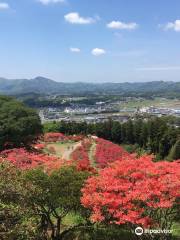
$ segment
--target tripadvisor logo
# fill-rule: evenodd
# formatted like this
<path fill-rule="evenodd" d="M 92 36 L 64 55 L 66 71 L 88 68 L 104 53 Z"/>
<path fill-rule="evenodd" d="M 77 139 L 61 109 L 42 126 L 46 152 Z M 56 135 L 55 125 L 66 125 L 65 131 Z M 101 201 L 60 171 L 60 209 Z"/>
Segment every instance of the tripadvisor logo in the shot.
<path fill-rule="evenodd" d="M 146 234 L 172 234 L 172 230 L 162 229 L 144 229 L 141 227 L 137 227 L 135 230 L 135 234 L 139 236 L 143 234 L 143 233 Z"/>
<path fill-rule="evenodd" d="M 143 234 L 144 231 L 143 228 L 139 227 L 138 226 L 135 230 L 135 234 L 139 236 Z"/>

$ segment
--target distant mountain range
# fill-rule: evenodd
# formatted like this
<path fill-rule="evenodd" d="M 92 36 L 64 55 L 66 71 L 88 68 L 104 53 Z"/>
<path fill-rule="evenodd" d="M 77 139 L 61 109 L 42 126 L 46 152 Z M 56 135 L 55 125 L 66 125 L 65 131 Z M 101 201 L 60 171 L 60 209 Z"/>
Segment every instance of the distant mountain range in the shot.
<path fill-rule="evenodd" d="M 90 93 L 88 94 L 98 93 L 105 94 L 103 93 L 114 94 L 137 93 L 158 93 L 162 92 L 163 94 L 174 93 L 179 95 L 180 91 L 180 82 L 168 82 L 162 81 L 142 82 L 128 83 L 130 82 L 118 83 L 92 83 L 78 82 L 72 83 L 58 82 L 42 77 L 37 77 L 33 79 L 16 79 L 12 80 L 10 79 L 0 78 L 0 94 L 4 94 L 11 95 L 31 93 L 46 94 L 81 94 Z"/>

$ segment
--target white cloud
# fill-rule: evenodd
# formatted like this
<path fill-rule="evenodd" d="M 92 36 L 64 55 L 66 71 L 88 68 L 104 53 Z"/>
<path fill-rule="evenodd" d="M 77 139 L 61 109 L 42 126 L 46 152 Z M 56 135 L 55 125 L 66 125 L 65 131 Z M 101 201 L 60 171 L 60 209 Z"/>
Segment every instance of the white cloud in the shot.
<path fill-rule="evenodd" d="M 71 47 L 70 46 L 70 51 L 75 53 L 79 53 L 81 50 L 79 48 Z"/>
<path fill-rule="evenodd" d="M 137 28 L 138 26 L 138 24 L 134 22 L 129 23 L 125 23 L 120 21 L 113 21 L 109 23 L 108 22 L 107 27 L 113 29 L 128 30 L 133 30 Z"/>
<path fill-rule="evenodd" d="M 179 32 L 180 30 L 180 20 L 175 20 L 174 22 L 170 22 L 165 25 L 165 30 L 171 30 L 171 29 L 177 32 Z"/>
<path fill-rule="evenodd" d="M 96 20 L 92 18 L 88 17 L 81 17 L 78 12 L 72 12 L 68 14 L 64 16 L 64 17 L 66 21 L 72 24 L 90 24 L 95 22 Z"/>
<path fill-rule="evenodd" d="M 106 54 L 106 51 L 103 49 L 99 48 L 95 48 L 91 51 L 92 55 L 96 56 L 100 56 Z"/>
<path fill-rule="evenodd" d="M 8 3 L 2 2 L 0 4 L 0 10 L 5 10 L 10 8 Z"/>
<path fill-rule="evenodd" d="M 45 5 L 47 5 L 53 3 L 62 3 L 66 1 L 64 0 L 37 0 L 40 2 Z"/>

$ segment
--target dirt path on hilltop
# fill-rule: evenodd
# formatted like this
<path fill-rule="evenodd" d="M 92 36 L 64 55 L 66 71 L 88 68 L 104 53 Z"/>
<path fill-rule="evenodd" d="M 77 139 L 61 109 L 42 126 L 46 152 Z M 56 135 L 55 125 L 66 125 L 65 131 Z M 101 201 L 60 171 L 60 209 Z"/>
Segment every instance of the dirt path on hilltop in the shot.
<path fill-rule="evenodd" d="M 62 156 L 62 158 L 66 160 L 70 160 L 70 157 L 72 153 L 77 147 L 81 146 L 81 142 L 82 141 L 78 142 L 75 144 L 67 148 L 64 152 Z"/>
<path fill-rule="evenodd" d="M 90 163 L 92 167 L 96 168 L 95 155 L 96 146 L 96 142 L 94 141 L 93 141 L 89 151 L 89 157 Z"/>

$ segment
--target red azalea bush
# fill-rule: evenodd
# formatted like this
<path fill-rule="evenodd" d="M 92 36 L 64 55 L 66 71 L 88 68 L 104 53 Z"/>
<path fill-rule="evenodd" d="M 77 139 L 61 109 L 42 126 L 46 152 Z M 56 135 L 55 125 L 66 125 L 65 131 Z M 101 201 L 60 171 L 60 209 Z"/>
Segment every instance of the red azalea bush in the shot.
<path fill-rule="evenodd" d="M 0 154 L 1 159 L 4 159 L 10 162 L 19 168 L 24 170 L 25 169 L 31 169 L 40 166 L 42 166 L 49 170 L 58 168 L 63 164 L 63 160 L 60 159 L 56 157 L 43 154 L 41 154 L 34 152 L 29 152 L 23 148 L 17 148 L 19 149 L 14 149 L 2 151 Z"/>
<path fill-rule="evenodd" d="M 72 161 L 74 162 L 79 170 L 83 170 L 92 171 L 93 169 L 90 164 L 89 156 L 89 152 L 91 145 L 92 144 L 90 139 L 84 139 L 81 143 L 81 145 L 79 146 L 72 152 L 71 157 Z"/>
<path fill-rule="evenodd" d="M 77 142 L 83 140 L 84 138 L 84 136 L 82 135 L 73 135 L 67 136 L 61 133 L 57 133 L 51 132 L 50 133 L 46 133 L 44 136 L 44 138 L 43 138 L 45 142 L 51 142 L 66 141 L 73 141 Z"/>
<path fill-rule="evenodd" d="M 100 170 L 99 175 L 91 177 L 87 180 L 85 187 L 82 190 L 83 195 L 81 199 L 83 206 L 90 209 L 92 213 L 91 217 L 93 221 L 98 222 L 103 222 L 103 221 L 116 224 L 132 224 L 146 226 L 153 226 L 170 229 L 170 225 L 172 224 L 172 217 L 175 212 L 176 208 L 174 208 L 177 203 L 177 200 L 180 196 L 180 161 L 174 162 L 153 162 L 151 156 L 144 156 L 138 159 L 133 159 L 117 161 L 105 168 Z"/>
<path fill-rule="evenodd" d="M 46 146 L 46 144 L 42 143 L 38 143 L 33 146 L 36 150 L 43 150 Z"/>
<path fill-rule="evenodd" d="M 63 141 L 67 139 L 67 138 L 64 134 L 60 133 L 56 133 L 50 132 L 51 133 L 46 133 L 44 136 L 44 141 L 47 142 L 52 142 Z"/>
<path fill-rule="evenodd" d="M 66 136 L 68 139 L 69 140 L 76 142 L 82 141 L 85 137 L 82 135 L 69 135 L 71 136 Z"/>
<path fill-rule="evenodd" d="M 98 166 L 102 168 L 102 167 L 106 167 L 108 163 L 113 162 L 117 160 L 122 160 L 128 157 L 129 159 L 131 155 L 127 152 L 121 147 L 109 141 L 99 138 L 97 138 L 96 141 L 97 142 L 95 155 L 95 159 Z"/>

